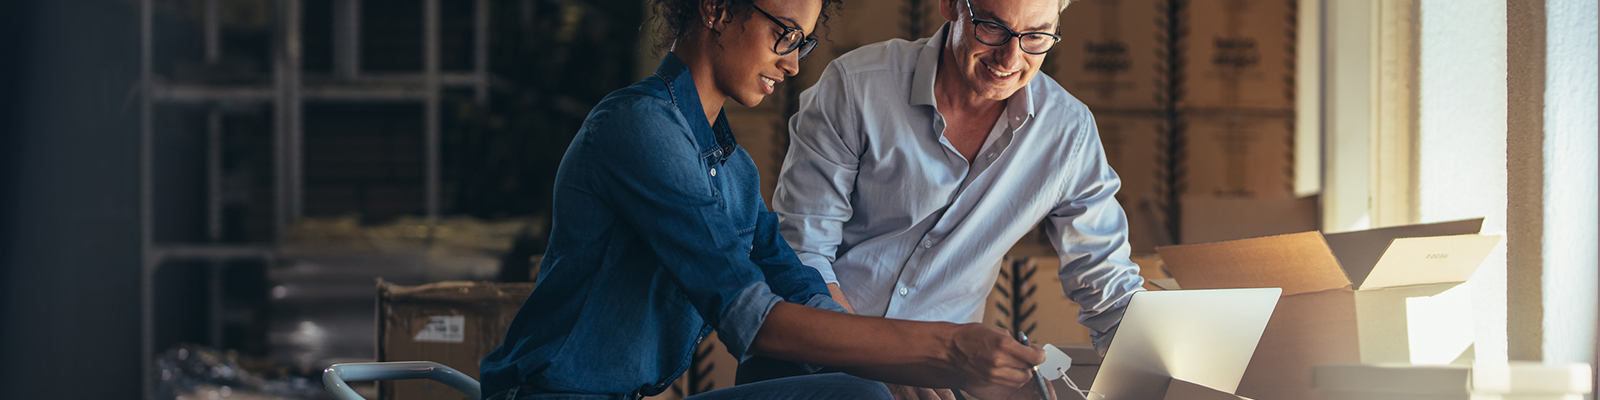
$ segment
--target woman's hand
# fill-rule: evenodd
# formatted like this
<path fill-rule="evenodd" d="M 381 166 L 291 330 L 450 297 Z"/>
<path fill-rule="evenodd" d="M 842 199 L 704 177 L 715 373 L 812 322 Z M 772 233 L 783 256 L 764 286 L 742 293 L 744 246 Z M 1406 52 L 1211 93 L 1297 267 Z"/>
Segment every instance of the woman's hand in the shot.
<path fill-rule="evenodd" d="M 1046 357 L 1045 352 L 1041 349 L 1025 346 L 1013 339 L 1005 329 L 978 323 L 958 325 L 951 341 L 948 360 L 954 368 L 964 373 L 968 379 L 961 387 L 979 387 L 991 385 L 1015 388 L 1029 382 L 1031 378 L 1031 367 L 1043 363 Z"/>

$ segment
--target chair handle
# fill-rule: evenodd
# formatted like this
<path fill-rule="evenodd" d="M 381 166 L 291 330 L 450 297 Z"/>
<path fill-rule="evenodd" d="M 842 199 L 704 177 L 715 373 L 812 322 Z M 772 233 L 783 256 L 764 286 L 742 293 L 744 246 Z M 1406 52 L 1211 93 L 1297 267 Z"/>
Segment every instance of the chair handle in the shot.
<path fill-rule="evenodd" d="M 474 400 L 482 400 L 480 383 L 457 370 L 435 362 L 415 361 L 409 362 L 381 362 L 333 364 L 324 371 L 323 380 L 325 386 L 338 400 L 365 400 L 347 385 L 345 381 L 361 381 L 415 379 L 429 379 L 443 383 L 467 395 Z"/>

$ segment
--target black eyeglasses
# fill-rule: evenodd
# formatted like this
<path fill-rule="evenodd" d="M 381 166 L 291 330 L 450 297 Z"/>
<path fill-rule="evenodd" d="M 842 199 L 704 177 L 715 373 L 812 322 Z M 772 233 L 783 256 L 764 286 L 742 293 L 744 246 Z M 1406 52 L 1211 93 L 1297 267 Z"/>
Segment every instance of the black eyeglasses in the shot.
<path fill-rule="evenodd" d="M 1047 52 L 1060 40 L 1060 36 L 1044 32 L 1030 32 L 1018 33 L 997 22 L 983 19 L 977 19 L 970 4 L 970 0 L 965 0 L 971 20 L 975 27 L 974 35 L 977 40 L 989 46 L 1001 46 L 1006 44 L 1014 37 L 1018 37 L 1021 50 L 1030 54 L 1043 54 Z"/>
<path fill-rule="evenodd" d="M 804 33 L 801 29 L 789 26 L 772 15 L 752 4 L 752 8 L 759 12 L 776 24 L 785 29 L 775 44 L 773 50 L 779 55 L 786 55 L 799 49 L 799 58 L 804 58 L 813 50 L 817 43 L 816 39 L 806 37 Z"/>

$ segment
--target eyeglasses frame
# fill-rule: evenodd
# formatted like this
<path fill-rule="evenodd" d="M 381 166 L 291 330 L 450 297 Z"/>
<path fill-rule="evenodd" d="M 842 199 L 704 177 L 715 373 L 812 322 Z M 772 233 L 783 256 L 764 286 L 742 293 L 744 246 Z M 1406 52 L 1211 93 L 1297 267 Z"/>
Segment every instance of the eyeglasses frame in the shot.
<path fill-rule="evenodd" d="M 1034 52 L 1024 49 L 1019 39 L 1018 49 L 1028 54 L 1040 55 L 1048 53 L 1062 38 L 1058 35 L 1047 32 L 1025 32 L 1019 33 L 1004 24 L 990 20 L 977 18 L 970 3 L 970 0 L 964 0 L 968 9 L 969 14 L 969 18 L 974 27 L 973 37 L 981 43 L 994 47 L 1004 46 L 1013 38 L 1019 38 L 1025 35 L 1042 34 L 1051 37 L 1053 40 L 1048 48 L 1040 52 Z M 1000 27 L 1006 31 L 1008 35 L 1005 39 L 998 43 L 990 43 L 978 37 L 977 28 L 981 22 L 995 25 Z"/>
<path fill-rule="evenodd" d="M 759 12 L 774 23 L 783 28 L 784 32 L 779 36 L 778 41 L 774 43 L 773 51 L 779 55 L 784 56 L 797 50 L 804 49 L 799 56 L 802 60 L 817 45 L 817 39 L 810 37 L 800 28 L 789 26 L 774 16 L 751 3 L 752 8 Z M 789 49 L 780 51 L 777 45 L 791 32 L 797 32 L 802 33 L 802 39 Z"/>

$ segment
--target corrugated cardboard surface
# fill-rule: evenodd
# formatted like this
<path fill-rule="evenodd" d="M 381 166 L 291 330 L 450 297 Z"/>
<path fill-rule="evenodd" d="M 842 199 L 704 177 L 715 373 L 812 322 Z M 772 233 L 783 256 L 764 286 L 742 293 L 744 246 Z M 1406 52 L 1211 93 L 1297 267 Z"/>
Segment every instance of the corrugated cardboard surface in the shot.
<path fill-rule="evenodd" d="M 1275 197 L 1288 198 L 1293 196 L 1293 179 L 1294 157 L 1292 115 L 1285 113 L 1281 115 L 1238 112 L 1215 114 L 1193 114 L 1185 117 L 1187 124 L 1187 139 L 1185 179 L 1188 188 L 1184 194 L 1240 197 L 1245 196 L 1263 198 Z"/>
<path fill-rule="evenodd" d="M 1185 211 L 1182 215 L 1182 233 L 1180 237 L 1183 243 L 1203 243 L 1311 231 L 1316 229 L 1319 217 L 1316 197 L 1295 198 L 1277 197 L 1266 198 L 1244 197 L 1220 197 L 1205 195 L 1184 197 L 1182 204 Z"/>
<path fill-rule="evenodd" d="M 1436 223 L 1390 227 L 1350 232 L 1327 234 L 1326 240 L 1330 248 L 1349 274 L 1351 280 L 1358 288 L 1378 262 L 1394 239 L 1401 238 L 1470 234 L 1480 233 L 1483 218 L 1470 219 Z"/>
<path fill-rule="evenodd" d="M 1095 117 L 1108 163 L 1118 175 L 1123 184 L 1115 196 L 1128 218 L 1129 241 L 1134 253 L 1153 253 L 1156 246 L 1162 244 L 1162 239 L 1158 238 L 1162 216 L 1153 213 L 1149 203 L 1156 202 L 1161 194 L 1158 169 L 1161 160 L 1158 139 L 1161 133 L 1163 122 L 1160 118 L 1145 114 L 1096 113 Z"/>
<path fill-rule="evenodd" d="M 1358 359 L 1356 316 L 1349 282 L 1318 232 L 1301 233 L 1226 242 L 1165 247 L 1158 249 L 1169 270 L 1185 289 L 1210 289 L 1264 287 L 1282 287 L 1283 295 L 1268 324 L 1236 393 L 1256 399 L 1310 399 L 1312 395 L 1310 383 L 1311 367 L 1319 363 L 1354 362 Z"/>
<path fill-rule="evenodd" d="M 433 361 L 456 369 L 478 380 L 478 367 L 482 357 L 500 345 L 509 326 L 517 311 L 535 286 L 530 283 L 445 282 L 413 287 L 393 285 L 379 280 L 378 288 L 378 361 Z M 452 400 L 466 399 L 465 395 L 443 384 L 427 380 L 380 381 L 379 394 L 382 399 L 405 400 L 419 399 Z M 460 341 L 416 341 L 418 333 L 429 325 L 430 317 L 461 316 L 463 321 Z"/>
<path fill-rule="evenodd" d="M 1172 379 L 1165 394 L 1164 400 L 1250 400 L 1250 399 L 1179 379 Z"/>
<path fill-rule="evenodd" d="M 1336 289 L 1349 288 L 1350 284 L 1318 231 L 1300 233 L 1223 242 L 1163 247 L 1158 250 L 1171 273 L 1184 289 L 1208 289 L 1274 287 L 1282 287 L 1286 296 Z"/>
<path fill-rule="evenodd" d="M 1187 61 L 1185 70 L 1186 88 L 1180 108 L 1242 108 L 1292 110 L 1295 62 L 1296 0 L 1205 0 L 1187 2 L 1188 39 L 1183 43 Z"/>
<path fill-rule="evenodd" d="M 1001 291 L 1001 286 L 1005 285 L 1008 293 L 1011 283 L 1008 279 L 997 279 L 996 286 L 987 297 L 983 320 L 987 324 L 1013 329 L 1011 325 L 1016 319 L 1009 314 L 1014 304 L 1021 304 L 1024 317 L 1020 328 L 1027 332 L 1031 342 L 1042 344 L 1055 344 L 1059 346 L 1066 344 L 1089 343 L 1089 329 L 1078 323 L 1076 319 L 1081 307 L 1066 297 L 1057 274 L 1059 260 L 1053 257 L 1036 257 L 1018 261 L 1027 280 L 1019 302 Z M 1003 262 L 1001 268 L 1014 269 L 1010 261 Z M 1033 271 L 1030 277 L 1025 271 Z"/>
<path fill-rule="evenodd" d="M 1438 364 L 1469 363 L 1475 356 L 1473 350 L 1474 336 L 1470 285 L 1449 283 L 1369 290 L 1357 290 L 1355 295 L 1362 363 Z"/>
<path fill-rule="evenodd" d="M 1158 249 L 1169 270 L 1184 288 L 1283 287 L 1285 296 L 1268 327 L 1238 393 L 1259 399 L 1310 399 L 1310 367 L 1316 364 L 1366 362 L 1380 359 L 1368 353 L 1382 354 L 1385 361 L 1416 362 L 1419 355 L 1449 363 L 1471 344 L 1444 331 L 1470 332 L 1470 296 L 1442 296 L 1453 283 L 1437 288 L 1419 286 L 1470 275 L 1464 265 L 1476 266 L 1499 239 L 1492 236 L 1450 236 L 1402 240 L 1426 246 L 1403 246 L 1394 265 L 1384 264 L 1384 269 L 1405 270 L 1389 282 L 1402 288 L 1355 290 L 1320 232 L 1301 233 L 1214 243 L 1165 247 Z M 1431 227 L 1417 226 L 1347 234 L 1351 244 L 1370 241 L 1359 236 L 1381 236 L 1404 232 L 1432 232 L 1446 228 L 1461 228 L 1467 224 L 1453 222 Z M 1445 261 L 1459 264 L 1442 272 L 1423 267 Z M 1356 246 L 1374 250 L 1387 254 L 1388 247 Z M 1437 322 L 1406 315 L 1419 312 Z M 1412 349 L 1411 343 L 1427 344 Z"/>
<path fill-rule="evenodd" d="M 1313 365 L 1335 363 L 1353 363 L 1358 361 L 1358 351 L 1356 317 L 1351 291 L 1340 289 L 1300 294 L 1281 298 L 1266 328 L 1236 393 L 1240 395 L 1258 399 L 1311 399 L 1313 395 L 1311 383 L 1311 373 Z"/>
<path fill-rule="evenodd" d="M 1031 341 L 1040 344 L 1053 344 L 1066 349 L 1072 346 L 1090 346 L 1090 330 L 1076 321 L 1081 305 L 1066 297 L 1058 275 L 1059 257 L 1032 257 L 1022 260 L 1022 271 L 1034 271 L 1025 286 L 1033 290 L 1024 290 L 1023 310 L 1032 309 L 1022 327 L 1026 329 Z M 987 295 L 983 323 L 1010 328 L 1012 319 L 1000 307 L 1011 307 L 1011 299 L 1000 289 L 1000 285 L 1010 285 L 1009 280 L 997 278 L 996 287 Z M 1140 276 L 1146 279 L 1146 290 L 1162 290 L 1150 284 L 1148 280 L 1169 278 L 1160 258 L 1153 255 L 1143 255 L 1132 258 L 1140 267 Z M 1002 268 L 1013 268 L 1009 261 L 1002 262 Z"/>
<path fill-rule="evenodd" d="M 1077 0 L 1062 15 L 1060 34 L 1062 38 L 1047 56 L 1044 72 L 1094 110 L 1128 109 L 1137 110 L 1153 110 L 1161 107 L 1158 98 L 1159 85 L 1158 39 L 1156 33 L 1162 0 Z"/>

